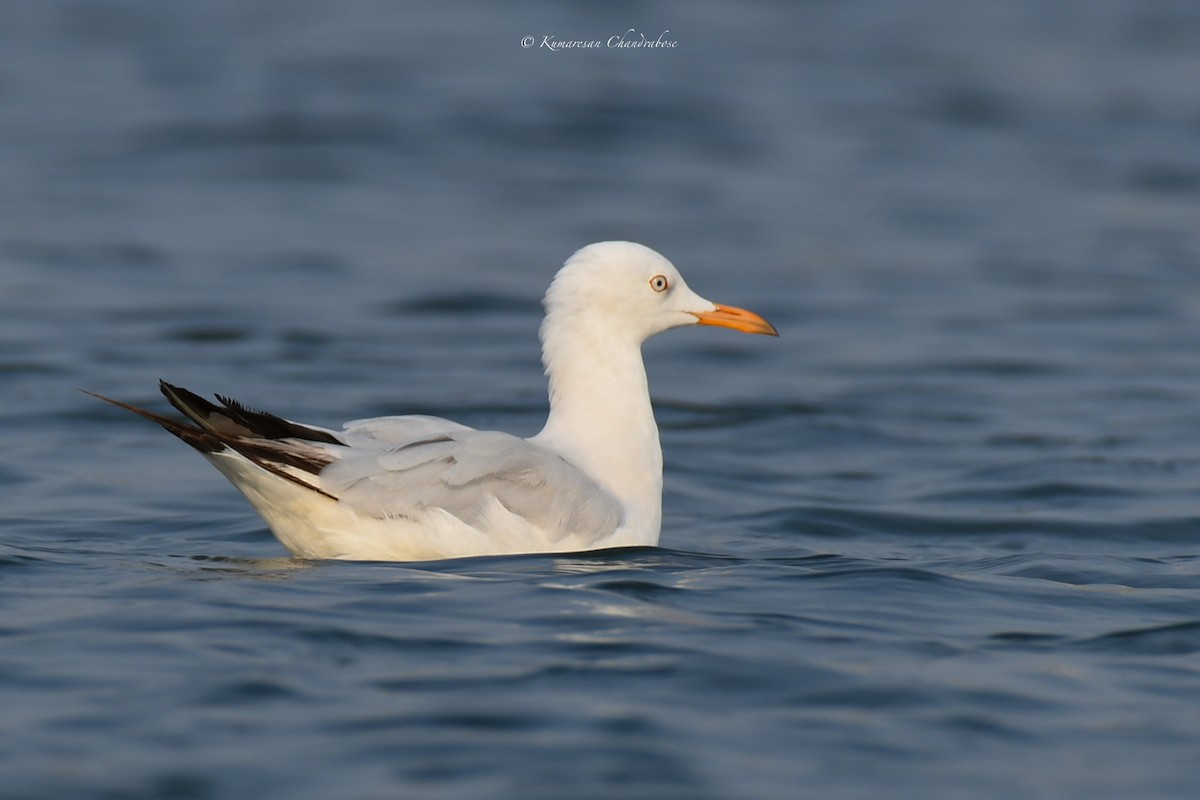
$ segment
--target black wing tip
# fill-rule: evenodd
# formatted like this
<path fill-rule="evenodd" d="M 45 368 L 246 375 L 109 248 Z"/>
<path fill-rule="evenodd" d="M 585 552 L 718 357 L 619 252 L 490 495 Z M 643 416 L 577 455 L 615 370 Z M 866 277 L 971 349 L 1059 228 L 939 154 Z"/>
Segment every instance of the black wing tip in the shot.
<path fill-rule="evenodd" d="M 122 401 L 80 388 L 83 393 L 136 414 L 155 423 L 202 453 L 211 453 L 223 451 L 226 445 L 218 436 L 204 430 Z"/>
<path fill-rule="evenodd" d="M 219 394 L 213 395 L 221 405 L 217 405 L 187 389 L 160 379 L 159 389 L 172 405 L 203 429 L 222 435 L 231 435 L 248 438 L 255 437 L 272 440 L 285 439 L 297 439 L 329 444 L 344 445 L 343 441 L 330 432 L 295 423 L 271 413 L 254 409 L 244 403 L 225 395 Z"/>
<path fill-rule="evenodd" d="M 207 454 L 224 451 L 228 448 L 236 451 L 263 469 L 324 496 L 337 500 L 336 496 L 284 470 L 280 465 L 294 466 L 317 475 L 331 460 L 308 458 L 271 445 L 269 441 L 256 442 L 191 425 L 85 389 L 78 389 L 83 393 L 131 412 L 154 422 L 200 452 Z M 160 381 L 160 388 L 174 406 L 176 397 L 197 397 L 188 390 Z M 173 397 L 167 390 L 178 393 Z M 191 418 L 192 413 L 184 411 Z"/>

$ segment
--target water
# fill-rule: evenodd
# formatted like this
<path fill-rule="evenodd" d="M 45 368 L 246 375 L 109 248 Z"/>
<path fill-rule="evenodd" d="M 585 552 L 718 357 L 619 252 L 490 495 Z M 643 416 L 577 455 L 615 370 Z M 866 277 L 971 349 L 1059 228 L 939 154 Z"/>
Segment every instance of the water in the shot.
<path fill-rule="evenodd" d="M 1200 13 L 1192 2 L 826 3 L 672 3 L 568 9 L 541 3 L 444 8 L 368 2 L 41 3 L 0 7 L 0 709 L 0 796 L 8 798 L 562 798 L 1192 797 L 1200 738 L 1200 205 Z M 381 413 L 426 412 L 529 435 L 546 408 L 535 342 L 539 297 L 558 263 L 583 242 L 631 237 L 664 251 L 703 295 L 762 312 L 782 330 L 778 341 L 711 330 L 672 331 L 646 347 L 667 463 L 663 548 L 402 565 L 292 562 L 235 491 L 188 449 L 152 426 L 75 392 L 82 387 L 160 409 L 159 376 L 320 425 Z M 558 52 L 519 46 L 524 35 L 602 40 L 630 29 L 678 40 L 672 50 Z"/>

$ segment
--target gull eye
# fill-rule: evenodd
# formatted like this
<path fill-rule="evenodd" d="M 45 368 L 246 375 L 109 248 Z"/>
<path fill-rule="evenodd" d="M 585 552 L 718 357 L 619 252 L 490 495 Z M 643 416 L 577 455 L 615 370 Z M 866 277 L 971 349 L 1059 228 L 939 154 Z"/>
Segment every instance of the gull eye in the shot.
<path fill-rule="evenodd" d="M 666 291 L 669 287 L 669 282 L 666 276 L 660 274 L 653 277 L 649 282 L 650 287 L 656 292 L 660 293 Z"/>

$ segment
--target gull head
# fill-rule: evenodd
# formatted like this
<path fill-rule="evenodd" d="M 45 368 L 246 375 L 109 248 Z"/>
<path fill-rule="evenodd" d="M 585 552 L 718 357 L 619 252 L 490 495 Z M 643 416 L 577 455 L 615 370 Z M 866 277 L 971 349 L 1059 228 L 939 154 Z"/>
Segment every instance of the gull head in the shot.
<path fill-rule="evenodd" d="M 744 332 L 777 336 L 777 330 L 759 315 L 739 308 L 713 303 L 692 291 L 672 263 L 654 250 L 633 242 L 611 241 L 587 245 L 572 255 L 556 276 L 545 297 L 546 316 L 542 329 L 543 341 L 558 327 L 589 331 L 614 339 L 630 339 L 637 344 L 658 333 L 676 327 L 697 324 L 725 327 Z"/>

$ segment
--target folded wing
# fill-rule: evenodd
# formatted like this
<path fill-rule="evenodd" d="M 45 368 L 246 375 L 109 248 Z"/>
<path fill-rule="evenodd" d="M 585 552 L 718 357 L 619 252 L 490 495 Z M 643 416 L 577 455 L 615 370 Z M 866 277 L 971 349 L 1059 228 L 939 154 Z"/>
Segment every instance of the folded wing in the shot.
<path fill-rule="evenodd" d="M 482 432 L 438 418 L 413 416 L 371 419 L 347 424 L 341 435 L 347 446 L 338 450 L 339 458 L 319 472 L 320 488 L 351 506 L 359 513 L 375 517 L 400 517 L 418 519 L 430 509 L 441 509 L 475 527 L 486 527 L 486 520 L 495 503 L 551 535 L 585 534 L 599 538 L 611 534 L 622 524 L 622 506 L 583 472 L 552 451 L 517 437 L 498 432 Z"/>
<path fill-rule="evenodd" d="M 163 382 L 159 386 L 169 401 L 189 419 L 186 423 L 99 395 L 95 396 L 150 419 L 216 461 L 235 454 L 263 471 L 343 504 L 361 518 L 426 521 L 431 512 L 445 512 L 486 535 L 525 534 L 510 529 L 532 527 L 548 543 L 572 538 L 595 542 L 612 534 L 623 522 L 622 506 L 609 492 L 553 451 L 505 433 L 478 431 L 444 419 L 425 416 L 382 417 L 346 423 L 342 432 L 296 423 L 219 396 L 217 405 L 183 388 Z"/>

